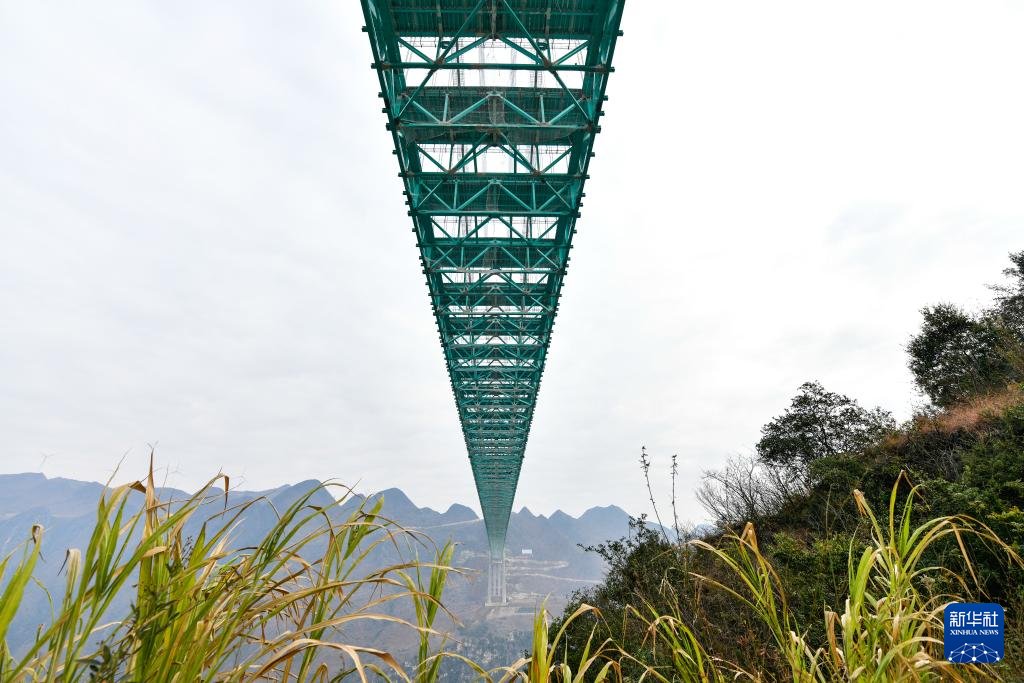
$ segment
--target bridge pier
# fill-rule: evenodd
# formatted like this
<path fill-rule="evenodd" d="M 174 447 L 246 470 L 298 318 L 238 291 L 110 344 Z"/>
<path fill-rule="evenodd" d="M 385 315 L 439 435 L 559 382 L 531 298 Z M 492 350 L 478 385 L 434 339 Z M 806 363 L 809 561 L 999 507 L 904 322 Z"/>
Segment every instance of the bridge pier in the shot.
<path fill-rule="evenodd" d="M 507 604 L 507 593 L 506 570 L 504 557 L 496 558 L 492 555 L 489 565 L 488 580 L 488 586 L 486 602 L 486 606 L 497 606 Z"/>

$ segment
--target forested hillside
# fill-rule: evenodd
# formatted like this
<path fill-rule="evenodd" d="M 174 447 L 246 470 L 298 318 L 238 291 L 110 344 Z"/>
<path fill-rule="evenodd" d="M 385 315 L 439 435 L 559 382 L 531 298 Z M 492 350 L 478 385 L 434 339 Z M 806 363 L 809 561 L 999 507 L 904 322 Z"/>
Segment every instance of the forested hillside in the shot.
<path fill-rule="evenodd" d="M 752 457 L 734 459 L 723 469 L 707 472 L 697 495 L 717 524 L 717 531 L 702 540 L 688 539 L 684 530 L 659 535 L 637 521 L 630 536 L 591 548 L 613 566 L 603 585 L 577 593 L 561 620 L 569 623 L 562 643 L 567 661 L 576 661 L 593 629 L 596 642 L 609 637 L 636 660 L 635 665 L 671 665 L 672 649 L 654 636 L 653 617 L 666 615 L 689 627 L 708 653 L 734 667 L 781 680 L 796 678 L 786 630 L 801 638 L 806 651 L 842 658 L 844 621 L 856 616 L 857 563 L 864 548 L 874 549 L 873 560 L 893 552 L 893 566 L 913 560 L 916 571 L 905 588 L 932 614 L 918 614 L 925 624 L 946 595 L 968 595 L 1002 604 L 1008 614 L 1019 614 L 1024 604 L 1024 577 L 1018 557 L 1024 547 L 1024 251 L 1013 255 L 989 307 L 973 312 L 948 301 L 924 308 L 921 329 L 907 344 L 909 368 L 927 404 L 901 425 L 885 409 L 866 407 L 813 381 L 803 384 L 784 411 L 765 425 Z M 1024 628 L 1011 618 L 1002 675 L 1011 680 L 1023 680 Z M 921 539 L 935 531 L 934 542 L 913 545 L 920 538 L 900 532 L 935 519 L 956 520 L 958 533 L 941 533 L 942 524 L 927 528 Z M 582 603 L 597 606 L 602 615 L 567 619 Z M 645 452 L 640 465 L 650 477 L 661 471 Z M 764 585 L 751 587 L 744 580 L 760 577 Z M 874 529 L 869 509 L 877 514 L 879 527 Z M 868 582 L 866 594 L 881 587 Z M 842 660 L 831 671 L 844 671 Z"/>

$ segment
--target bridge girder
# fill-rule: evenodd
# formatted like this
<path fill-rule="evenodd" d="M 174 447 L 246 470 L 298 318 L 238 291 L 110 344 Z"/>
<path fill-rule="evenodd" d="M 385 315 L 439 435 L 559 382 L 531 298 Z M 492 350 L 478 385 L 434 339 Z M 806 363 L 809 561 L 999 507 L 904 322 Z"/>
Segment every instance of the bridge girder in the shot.
<path fill-rule="evenodd" d="M 624 0 L 361 0 L 381 91 L 408 205 L 488 534 L 493 559 L 502 559 L 506 532 L 552 332 L 605 97 Z"/>

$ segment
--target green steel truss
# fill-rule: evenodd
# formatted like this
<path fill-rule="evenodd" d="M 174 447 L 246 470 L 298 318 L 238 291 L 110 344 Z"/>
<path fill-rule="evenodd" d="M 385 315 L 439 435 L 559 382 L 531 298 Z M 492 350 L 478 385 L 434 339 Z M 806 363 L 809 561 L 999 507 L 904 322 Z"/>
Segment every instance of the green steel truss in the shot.
<path fill-rule="evenodd" d="M 435 314 L 494 559 L 503 558 L 505 537 L 580 207 L 619 28 L 624 0 L 361 0 L 384 104 Z"/>

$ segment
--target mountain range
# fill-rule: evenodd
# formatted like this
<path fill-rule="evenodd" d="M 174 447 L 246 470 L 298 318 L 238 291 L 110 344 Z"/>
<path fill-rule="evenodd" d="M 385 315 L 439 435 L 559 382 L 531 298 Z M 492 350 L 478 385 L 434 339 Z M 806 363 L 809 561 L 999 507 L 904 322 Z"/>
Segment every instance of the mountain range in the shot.
<path fill-rule="evenodd" d="M 457 546 L 453 564 L 466 571 L 450 577 L 444 601 L 461 623 L 451 625 L 465 653 L 504 656 L 492 650 L 495 640 L 512 655 L 521 654 L 533 613 L 543 604 L 553 613 L 558 615 L 572 591 L 600 582 L 606 569 L 601 558 L 580 548 L 625 536 L 629 531 L 629 514 L 614 505 L 591 508 L 577 518 L 559 510 L 549 516 L 535 515 L 525 508 L 511 515 L 507 540 L 508 606 L 484 607 L 488 544 L 482 519 L 469 507 L 455 503 L 443 512 L 415 505 L 401 490 L 394 488 L 367 495 L 352 494 L 339 506 L 338 515 L 344 518 L 369 499 L 383 498 L 382 515 L 406 528 L 424 533 L 439 544 L 451 539 Z M 33 524 L 42 524 L 45 530 L 41 559 L 36 571 L 36 579 L 50 590 L 63 584 L 58 574 L 67 548 L 84 548 L 95 522 L 96 504 L 105 487 L 99 483 L 47 477 L 40 473 L 0 474 L 0 557 L 9 554 L 27 539 Z M 232 532 L 236 547 L 257 540 L 273 524 L 276 512 L 317 486 L 316 481 L 305 481 L 264 491 L 229 490 L 226 501 L 230 506 L 253 501 L 241 523 Z M 38 626 L 49 619 L 50 607 L 42 588 L 30 590 L 7 637 L 14 653 L 28 646 Z M 381 631 L 378 644 L 400 652 L 413 642 L 393 631 Z M 163 500 L 187 498 L 184 491 L 166 488 L 159 491 Z M 321 488 L 310 502 L 321 505 L 333 503 L 329 493 Z M 473 642 L 488 643 L 486 652 L 477 652 Z M 127 594 L 116 608 L 128 611 Z M 141 505 L 140 494 L 132 504 Z"/>

